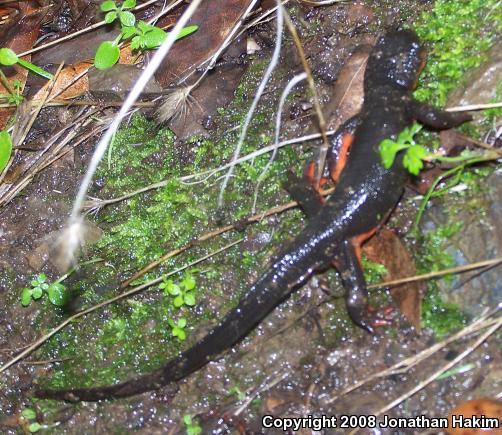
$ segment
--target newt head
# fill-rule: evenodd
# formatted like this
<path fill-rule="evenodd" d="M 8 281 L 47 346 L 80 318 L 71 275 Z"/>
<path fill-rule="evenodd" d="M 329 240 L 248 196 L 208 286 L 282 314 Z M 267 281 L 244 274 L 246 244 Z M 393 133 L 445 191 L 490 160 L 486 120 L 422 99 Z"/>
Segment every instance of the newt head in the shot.
<path fill-rule="evenodd" d="M 415 32 L 410 30 L 401 30 L 388 33 L 380 37 L 370 55 L 366 69 L 365 76 L 365 95 L 368 90 L 370 93 L 379 87 L 388 85 L 410 91 L 415 89 L 420 73 L 425 65 L 426 57 L 426 51 Z"/>

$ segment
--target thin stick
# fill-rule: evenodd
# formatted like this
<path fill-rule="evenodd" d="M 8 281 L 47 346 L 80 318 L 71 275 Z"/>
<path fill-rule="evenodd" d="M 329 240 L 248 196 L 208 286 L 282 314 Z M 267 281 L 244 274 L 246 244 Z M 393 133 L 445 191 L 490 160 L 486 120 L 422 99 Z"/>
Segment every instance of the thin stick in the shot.
<path fill-rule="evenodd" d="M 66 319 L 57 326 L 37 340 L 18 355 L 10 360 L 0 368 L 0 373 L 1 373 L 25 357 L 30 354 L 58 332 L 77 319 L 97 310 L 120 300 L 136 294 L 145 289 L 161 282 L 164 277 L 171 276 L 202 262 L 242 242 L 243 238 L 240 239 L 221 248 L 169 273 L 133 288 L 130 290 L 77 313 Z"/>
<path fill-rule="evenodd" d="M 273 144 L 255 151 L 234 161 L 215 169 L 207 170 L 197 174 L 193 174 L 185 176 L 179 178 L 180 181 L 185 183 L 195 178 L 205 177 L 200 181 L 196 181 L 188 184 L 194 184 L 206 181 L 208 179 L 218 173 L 230 167 L 256 158 L 261 155 L 285 146 L 320 138 L 321 136 L 319 132 L 314 134 L 308 135 L 284 141 L 277 144 Z M 168 184 L 170 180 L 164 180 L 131 192 L 127 193 L 119 197 L 102 200 L 103 199 L 93 198 L 87 202 L 84 208 L 89 209 L 98 209 L 130 198 L 136 195 L 156 189 L 164 187 Z M 334 134 L 334 131 L 328 131 L 327 136 Z"/>
<path fill-rule="evenodd" d="M 334 4 L 344 2 L 348 0 L 324 0 L 316 1 L 304 0 L 300 0 L 304 3 L 306 3 L 315 7 L 320 6 L 332 5 Z"/>
<path fill-rule="evenodd" d="M 163 7 L 161 11 L 156 15 L 148 21 L 148 24 L 155 25 L 158 19 L 159 19 L 183 1 L 184 0 L 175 0 L 175 1 L 166 7 Z"/>
<path fill-rule="evenodd" d="M 27 123 L 22 125 L 14 125 L 12 136 L 13 145 L 16 147 L 22 144 L 24 140 L 28 134 L 36 118 L 40 112 L 54 85 L 58 76 L 62 69 L 63 65 L 64 64 L 60 64 L 56 72 L 51 80 L 46 83 L 42 89 L 43 93 L 39 103 L 31 114 L 31 116 Z M 8 170 L 12 164 L 14 160 L 15 153 L 14 152 L 8 163 L 0 175 L 0 183 L 2 182 Z"/>
<path fill-rule="evenodd" d="M 502 107 L 502 102 L 498 102 L 496 103 L 492 103 L 478 104 L 462 106 L 457 106 L 449 108 L 446 109 L 446 111 L 452 112 L 471 111 L 475 111 Z"/>
<path fill-rule="evenodd" d="M 424 274 L 380 283 L 367 286 L 368 289 L 391 287 L 406 283 L 420 281 L 442 276 L 449 274 L 456 274 L 465 272 L 485 267 L 498 265 L 498 264 L 502 263 L 502 256 L 494 259 L 486 260 L 469 264 L 452 268 L 445 269 Z"/>
<path fill-rule="evenodd" d="M 315 109 L 323 142 L 323 144 L 320 149 L 316 177 L 317 184 L 319 184 L 324 168 L 326 158 L 329 147 L 329 143 L 326 132 L 326 122 L 322 110 L 310 67 L 306 59 L 305 53 L 301 42 L 295 27 L 291 21 L 288 13 L 284 11 L 286 25 L 291 34 L 302 63 L 303 68 L 307 76 L 307 81 L 312 94 Z M 284 9 L 282 5 L 280 9 Z"/>
<path fill-rule="evenodd" d="M 203 62 L 199 65 L 199 68 L 206 63 L 208 64 L 204 71 L 194 84 L 193 87 L 194 88 L 198 86 L 208 72 L 213 69 L 215 65 L 222 53 L 228 46 L 232 41 L 236 33 L 252 10 L 256 4 L 258 0 L 252 0 L 237 22 L 227 36 L 216 52 L 207 60 Z"/>
<path fill-rule="evenodd" d="M 17 54 L 19 58 L 20 57 L 37 52 L 50 47 L 58 44 L 67 40 L 75 38 L 75 37 L 88 32 L 105 25 L 107 23 L 103 20 L 90 26 L 73 33 L 72 33 L 40 46 L 26 51 L 21 53 Z M 159 1 L 160 0 L 151 0 L 135 7 L 132 11 L 137 11 L 145 8 Z"/>
<path fill-rule="evenodd" d="M 375 415 L 380 415 L 388 411 L 401 403 L 416 393 L 424 388 L 432 382 L 437 379 L 437 377 L 453 367 L 475 350 L 485 341 L 502 326 L 502 318 L 499 318 L 497 322 L 474 342 L 474 343 L 452 360 L 444 365 L 443 366 L 413 388 L 376 412 Z"/>
<path fill-rule="evenodd" d="M 396 363 L 390 367 L 386 369 L 368 376 L 343 390 L 330 398 L 327 402 L 329 404 L 366 384 L 375 380 L 393 375 L 405 373 L 418 364 L 452 343 L 475 333 L 482 329 L 489 327 L 501 321 L 501 318 L 487 320 L 489 316 L 493 315 L 499 309 L 497 308 L 485 314 L 453 335 L 432 346 L 428 347 L 420 352 Z"/>
<path fill-rule="evenodd" d="M 131 282 L 137 279 L 153 269 L 170 258 L 176 256 L 194 246 L 214 237 L 232 230 L 241 225 L 260 221 L 265 217 L 275 214 L 278 214 L 295 207 L 298 205 L 296 201 L 292 201 L 288 203 L 280 206 L 274 207 L 264 212 L 255 214 L 244 220 L 225 226 L 204 234 L 196 239 L 189 242 L 183 246 L 167 253 L 158 259 L 154 261 L 139 271 L 122 283 L 120 287 L 123 288 L 127 287 Z M 335 189 L 330 189 L 322 192 L 323 195 L 327 195 L 333 192 Z"/>
<path fill-rule="evenodd" d="M 90 100 L 64 100 L 58 99 L 52 100 L 44 104 L 44 107 L 55 106 L 87 106 L 110 107 L 115 107 L 123 105 L 124 101 L 117 101 L 101 102 Z M 156 107 L 156 102 L 137 102 L 132 106 L 136 107 L 151 108 Z M 0 108 L 16 107 L 16 105 L 12 103 L 3 103 L 5 104 L 0 104 Z M 31 100 L 30 103 L 36 105 L 39 100 Z"/>

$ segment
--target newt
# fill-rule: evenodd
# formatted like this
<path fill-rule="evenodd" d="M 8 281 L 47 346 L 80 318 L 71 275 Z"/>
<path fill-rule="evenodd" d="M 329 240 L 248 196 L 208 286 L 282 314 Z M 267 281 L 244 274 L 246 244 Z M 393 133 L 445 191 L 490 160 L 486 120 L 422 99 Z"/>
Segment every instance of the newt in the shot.
<path fill-rule="evenodd" d="M 412 94 L 426 59 L 426 53 L 416 34 L 409 30 L 391 31 L 380 37 L 370 53 L 364 77 L 364 104 L 359 114 L 345 122 L 332 137 L 327 162 L 327 170 L 337 183 L 333 193 L 323 204 L 317 197 L 310 201 L 304 194 L 306 190 L 298 184 L 290 186 L 290 192 L 299 199 L 309 218 L 305 228 L 278 256 L 268 271 L 264 273 L 243 297 L 235 308 L 226 315 L 219 325 L 193 346 L 151 373 L 112 386 L 59 390 L 40 389 L 34 393 L 37 397 L 71 401 L 93 401 L 126 397 L 150 391 L 180 380 L 199 369 L 244 338 L 279 304 L 295 290 L 303 286 L 314 273 L 325 270 L 334 264 L 340 275 L 346 291 L 346 306 L 351 319 L 359 326 L 371 332 L 373 327 L 368 311 L 367 291 L 360 258 L 361 246 L 385 221 L 401 197 L 408 174 L 402 163 L 402 154 L 398 155 L 392 167 L 386 170 L 380 160 L 379 143 L 386 138 L 396 138 L 401 131 L 416 121 L 436 130 L 452 128 L 472 118 L 467 114 L 445 112 L 412 99 Z"/>

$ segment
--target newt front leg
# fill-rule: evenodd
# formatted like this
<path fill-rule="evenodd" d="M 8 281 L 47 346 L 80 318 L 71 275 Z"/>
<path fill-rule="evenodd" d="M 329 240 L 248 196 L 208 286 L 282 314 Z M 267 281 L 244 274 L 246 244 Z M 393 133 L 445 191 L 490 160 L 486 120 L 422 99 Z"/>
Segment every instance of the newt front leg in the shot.
<path fill-rule="evenodd" d="M 450 112 L 439 109 L 424 103 L 413 100 L 409 104 L 407 109 L 411 117 L 429 128 L 440 130 L 448 129 L 456 127 L 465 122 L 472 120 L 472 116 L 465 112 Z"/>

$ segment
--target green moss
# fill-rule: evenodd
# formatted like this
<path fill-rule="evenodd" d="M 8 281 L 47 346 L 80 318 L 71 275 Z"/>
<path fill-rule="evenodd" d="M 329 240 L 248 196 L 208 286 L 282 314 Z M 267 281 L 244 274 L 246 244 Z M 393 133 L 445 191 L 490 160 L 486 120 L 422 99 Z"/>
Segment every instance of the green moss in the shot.
<path fill-rule="evenodd" d="M 441 297 L 437 290 L 429 290 L 426 296 L 422 302 L 422 321 L 423 327 L 428 328 L 434 331 L 435 335 L 439 338 L 443 337 L 459 330 L 465 326 L 467 322 L 467 316 L 463 314 L 457 305 L 445 302 Z"/>
<path fill-rule="evenodd" d="M 422 303 L 422 322 L 424 327 L 432 329 L 437 336 L 441 337 L 447 334 L 458 330 L 465 325 L 467 318 L 455 304 L 447 303 L 442 299 L 438 285 L 435 281 L 428 281 L 428 291 Z M 425 233 L 421 239 L 418 251 L 417 265 L 418 273 L 425 273 L 450 268 L 455 266 L 455 262 L 452 256 L 444 249 L 446 242 L 459 232 L 462 226 L 462 221 L 457 223 L 440 226 L 434 230 Z M 453 279 L 452 275 L 446 275 L 441 278 L 450 284 Z"/>
<path fill-rule="evenodd" d="M 502 13 L 499 0 L 464 0 L 460 1 L 436 0 L 431 10 L 424 13 L 412 24 L 422 40 L 429 45 L 428 61 L 420 80 L 418 90 L 414 93 L 417 99 L 440 106 L 444 105 L 450 92 L 462 85 L 468 71 L 478 66 L 487 59 L 487 53 L 502 28 Z M 419 243 L 416 255 L 419 273 L 435 271 L 455 266 L 454 260 L 444 249 L 445 242 L 460 230 L 462 223 L 458 222 L 445 225 L 424 234 Z M 441 297 L 437 284 L 433 281 L 428 281 L 428 294 L 423 302 L 423 325 L 432 328 L 438 336 L 442 336 L 463 326 L 466 318 L 456 305 L 445 303 Z M 460 180 L 468 187 L 465 191 L 453 192 L 449 190 L 438 191 L 439 195 L 452 204 L 449 216 L 455 215 L 455 207 L 477 207 L 481 210 L 480 204 L 476 202 L 474 193 L 482 189 L 478 181 L 492 170 L 484 168 L 476 168 L 465 171 Z M 478 138 L 488 126 L 486 122 L 481 125 L 467 124 L 462 127 L 463 132 Z M 423 132 L 419 139 L 420 143 L 429 145 L 431 149 L 436 149 L 439 143 L 435 134 Z M 486 115 L 492 118 L 500 114 L 485 111 Z M 451 282 L 452 276 L 446 276 L 441 279 Z M 451 195 L 455 196 L 455 201 L 451 200 Z"/>
<path fill-rule="evenodd" d="M 90 254 L 104 258 L 109 267 L 96 268 L 77 284 L 84 302 L 89 305 L 115 295 L 114 289 L 96 294 L 96 284 L 108 282 L 115 277 L 126 277 L 168 251 L 181 246 L 216 226 L 215 212 L 220 183 L 187 185 L 177 181 L 181 175 L 192 174 L 222 165 L 231 158 L 241 130 L 227 127 L 239 125 L 244 118 L 266 63 L 259 62 L 251 68 L 238 88 L 235 101 L 219 113 L 214 122 L 222 128 L 212 139 L 194 137 L 185 144 L 174 144 L 173 135 L 167 128 L 159 130 L 143 116 L 134 116 L 128 126 L 121 128 L 116 135 L 109 167 L 104 164 L 97 176 L 105 182 L 99 196 L 106 198 L 116 197 L 162 180 L 169 180 L 166 186 L 104 209 L 98 216 L 105 234 Z M 168 319 L 178 319 L 179 313 L 159 290 L 153 289 L 147 294 L 138 296 L 134 301 L 124 301 L 109 307 L 102 314 L 93 314 L 54 337 L 43 349 L 49 357 L 66 359 L 55 368 L 51 379 L 45 380 L 51 387 L 58 388 L 110 384 L 157 368 L 190 344 L 190 333 L 200 324 L 215 324 L 221 316 L 218 312 L 193 307 L 182 314 L 188 319 L 188 343 L 182 345 L 172 337 Z M 278 246 L 291 237 L 287 227 L 301 224 L 300 212 L 283 213 L 283 225 L 274 234 L 272 243 L 251 256 L 242 256 L 241 248 L 235 247 L 205 264 L 198 288 L 197 300 L 217 300 L 222 314 L 232 308 L 249 285 L 253 271 L 265 269 L 271 255 L 270 246 Z M 237 166 L 225 197 L 226 212 L 230 222 L 250 214 L 255 184 L 270 156 L 263 156 L 250 163 Z M 298 153 L 290 148 L 281 150 L 260 190 L 258 209 L 263 210 L 290 199 L 281 187 L 282 176 L 290 166 L 298 166 Z M 241 155 L 248 153 L 271 142 L 273 134 L 269 102 L 259 106 L 252 122 Z M 138 281 L 154 278 L 220 247 L 233 238 L 225 236 L 226 240 L 217 238 L 187 252 L 182 256 L 172 260 Z M 265 221 L 247 228 L 247 237 L 252 238 L 257 234 L 272 231 Z"/>
<path fill-rule="evenodd" d="M 365 279 L 368 285 L 374 284 L 382 282 L 383 278 L 388 272 L 386 268 L 383 264 L 377 263 L 367 259 L 366 255 L 362 255 L 362 265 L 364 272 Z"/>
<path fill-rule="evenodd" d="M 494 41 L 496 36 L 502 29 L 502 13 L 499 0 L 463 0 L 459 1 L 441 0 L 436 0 L 432 11 L 424 13 L 413 25 L 422 40 L 430 43 L 430 49 L 427 65 L 422 75 L 418 89 L 415 93 L 416 98 L 441 106 L 445 104 L 448 93 L 458 87 L 466 71 L 480 65 L 482 61 L 486 59 L 486 53 Z"/>

